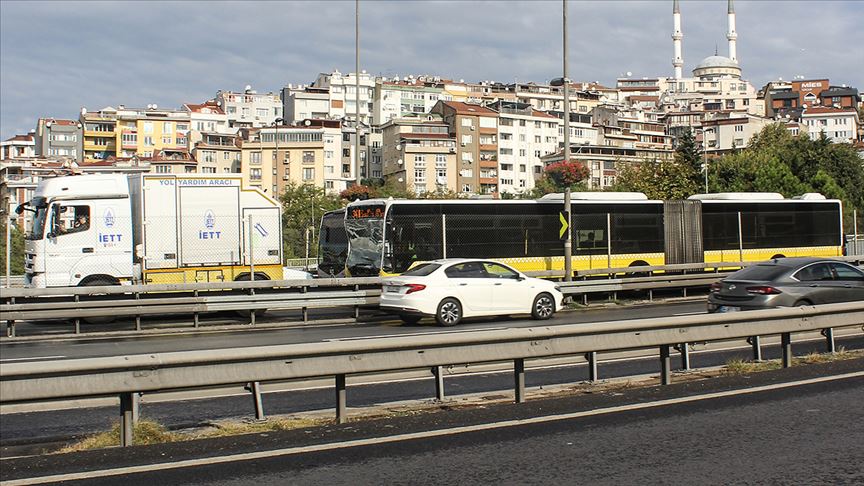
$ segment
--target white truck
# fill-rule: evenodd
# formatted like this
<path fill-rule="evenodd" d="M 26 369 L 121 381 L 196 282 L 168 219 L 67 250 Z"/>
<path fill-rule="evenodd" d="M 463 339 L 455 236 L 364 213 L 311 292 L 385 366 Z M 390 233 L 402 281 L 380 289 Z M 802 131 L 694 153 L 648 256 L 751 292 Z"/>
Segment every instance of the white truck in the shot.
<path fill-rule="evenodd" d="M 32 200 L 19 206 L 18 212 L 29 211 L 33 213 L 25 244 L 25 285 L 36 288 L 151 283 L 183 283 L 252 280 L 282 280 L 281 205 L 257 189 L 242 187 L 240 175 L 158 174 L 93 174 L 44 179 L 37 187 Z"/>

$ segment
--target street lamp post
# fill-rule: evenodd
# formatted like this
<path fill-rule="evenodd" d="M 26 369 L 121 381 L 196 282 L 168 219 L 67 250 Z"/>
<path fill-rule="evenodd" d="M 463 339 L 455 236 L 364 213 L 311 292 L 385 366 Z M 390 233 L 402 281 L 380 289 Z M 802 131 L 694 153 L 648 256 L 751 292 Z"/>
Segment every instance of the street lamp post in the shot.
<path fill-rule="evenodd" d="M 570 120 L 569 93 L 569 82 L 567 68 L 568 49 L 567 48 L 567 0 L 562 0 L 562 14 L 563 20 L 562 24 L 563 50 L 563 91 L 564 113 L 564 140 L 563 159 L 566 163 L 570 163 L 570 135 L 569 124 Z M 571 189 L 568 184 L 564 193 L 564 207 L 566 218 L 566 235 L 564 243 L 564 268 L 565 276 L 564 280 L 568 282 L 572 280 L 572 230 L 570 226 L 572 221 L 571 212 Z"/>

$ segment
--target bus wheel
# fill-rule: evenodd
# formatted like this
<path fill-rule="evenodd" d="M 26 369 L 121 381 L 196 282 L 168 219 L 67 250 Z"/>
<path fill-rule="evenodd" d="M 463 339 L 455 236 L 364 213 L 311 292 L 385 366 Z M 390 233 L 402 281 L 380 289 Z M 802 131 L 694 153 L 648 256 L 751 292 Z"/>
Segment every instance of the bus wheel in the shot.
<path fill-rule="evenodd" d="M 629 272 L 625 275 L 628 277 L 638 278 L 647 277 L 651 276 L 652 273 L 650 271 L 646 272 Z M 649 266 L 648 262 L 642 261 L 633 261 L 628 267 L 634 267 Z"/>
<path fill-rule="evenodd" d="M 90 279 L 86 279 L 79 284 L 80 287 L 89 287 L 112 286 L 120 285 L 116 280 L 105 277 L 97 277 Z M 89 317 L 81 319 L 88 324 L 107 324 L 115 321 L 117 317 L 111 316 L 103 316 L 101 317 Z"/>
<path fill-rule="evenodd" d="M 772 256 L 771 259 L 772 260 L 780 258 L 785 258 L 785 256 L 781 254 L 779 254 Z"/>
<path fill-rule="evenodd" d="M 451 298 L 445 298 L 439 305 L 436 314 L 436 320 L 439 325 L 442 326 L 448 327 L 457 325 L 462 320 L 462 307 L 458 300 Z"/>

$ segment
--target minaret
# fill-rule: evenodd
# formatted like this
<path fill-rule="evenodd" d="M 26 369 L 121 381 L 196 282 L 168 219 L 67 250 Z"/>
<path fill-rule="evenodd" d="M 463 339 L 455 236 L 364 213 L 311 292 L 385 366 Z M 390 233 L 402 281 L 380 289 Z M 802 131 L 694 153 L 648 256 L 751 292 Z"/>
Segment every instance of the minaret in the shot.
<path fill-rule="evenodd" d="M 683 62 L 682 51 L 682 43 L 683 35 L 681 31 L 681 18 L 679 0 L 673 0 L 673 16 L 674 30 L 672 35 L 674 50 L 673 64 L 675 72 L 675 79 L 681 79 L 682 77 Z"/>
<path fill-rule="evenodd" d="M 736 45 L 737 34 L 735 28 L 735 13 L 733 0 L 728 0 L 728 28 L 727 37 L 729 45 L 729 58 L 736 63 L 738 62 L 737 56 Z"/>

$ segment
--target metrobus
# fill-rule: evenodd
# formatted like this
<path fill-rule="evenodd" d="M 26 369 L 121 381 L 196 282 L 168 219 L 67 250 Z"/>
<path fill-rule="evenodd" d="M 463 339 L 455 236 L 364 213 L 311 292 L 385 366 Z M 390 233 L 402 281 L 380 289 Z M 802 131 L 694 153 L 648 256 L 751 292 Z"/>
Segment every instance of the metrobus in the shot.
<path fill-rule="evenodd" d="M 778 193 L 723 193 L 692 196 L 686 200 L 662 201 L 649 199 L 642 193 L 589 193 L 573 193 L 571 205 L 572 270 L 691 263 L 761 261 L 779 257 L 810 256 L 841 256 L 843 243 L 841 202 L 814 193 L 786 200 Z M 386 276 L 405 272 L 414 262 L 443 258 L 493 258 L 522 271 L 564 271 L 562 227 L 563 194 L 551 194 L 537 200 L 391 200 L 376 199 L 351 202 L 343 214 L 334 214 L 328 224 L 335 224 L 342 215 L 347 243 L 345 265 L 349 276 Z M 321 252 L 338 253 L 332 248 Z"/>

